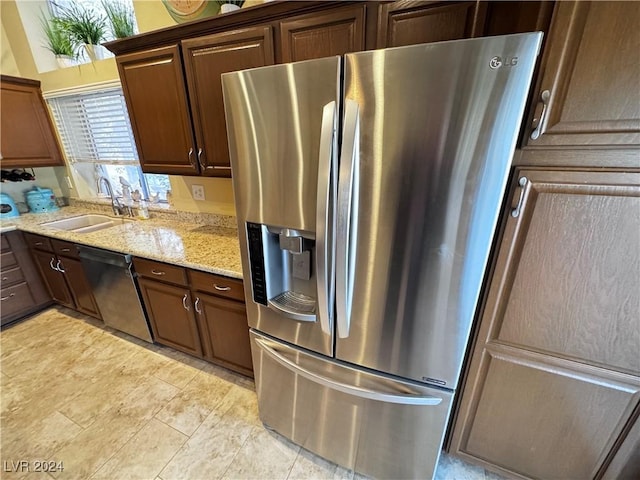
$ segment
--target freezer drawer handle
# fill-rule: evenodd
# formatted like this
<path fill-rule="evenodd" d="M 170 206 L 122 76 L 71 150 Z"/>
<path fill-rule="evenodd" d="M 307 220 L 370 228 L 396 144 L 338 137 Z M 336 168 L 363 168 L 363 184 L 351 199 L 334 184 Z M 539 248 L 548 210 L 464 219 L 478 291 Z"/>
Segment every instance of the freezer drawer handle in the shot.
<path fill-rule="evenodd" d="M 287 369 L 325 387 L 347 394 L 367 399 L 391 403 L 414 405 L 432 406 L 439 405 L 443 399 L 437 397 L 401 394 L 393 394 L 385 392 L 381 392 L 352 385 L 347 384 L 329 379 L 298 365 L 274 350 L 263 340 L 255 337 L 255 341 L 258 345 L 267 355 Z"/>
<path fill-rule="evenodd" d="M 327 335 L 331 335 L 333 327 L 334 280 L 335 257 L 332 252 L 335 244 L 335 216 L 333 212 L 336 201 L 335 174 L 336 126 L 336 102 L 332 101 L 323 107 L 322 122 L 320 137 L 317 198 L 316 235 L 316 251 L 317 291 L 318 315 L 322 331 Z"/>

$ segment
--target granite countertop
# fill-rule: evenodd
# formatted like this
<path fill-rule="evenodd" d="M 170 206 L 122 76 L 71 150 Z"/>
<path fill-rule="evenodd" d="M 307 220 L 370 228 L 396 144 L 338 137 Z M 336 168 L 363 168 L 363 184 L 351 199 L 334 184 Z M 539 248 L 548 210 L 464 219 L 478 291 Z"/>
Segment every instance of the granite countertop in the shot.
<path fill-rule="evenodd" d="M 97 231 L 86 233 L 77 233 L 55 229 L 41 224 L 47 222 L 95 212 L 88 212 L 86 208 L 70 206 L 63 208 L 56 212 L 39 214 L 25 214 L 18 217 L 0 220 L 1 232 L 17 229 L 79 244 L 96 247 L 218 274 L 234 278 L 242 279 L 242 269 L 238 237 L 235 229 L 162 219 L 137 220 Z"/>

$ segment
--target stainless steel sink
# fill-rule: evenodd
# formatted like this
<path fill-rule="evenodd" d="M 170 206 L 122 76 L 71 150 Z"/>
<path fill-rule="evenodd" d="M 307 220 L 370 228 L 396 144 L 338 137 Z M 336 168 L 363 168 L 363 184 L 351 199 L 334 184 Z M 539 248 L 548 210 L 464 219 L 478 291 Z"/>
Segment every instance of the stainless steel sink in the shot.
<path fill-rule="evenodd" d="M 108 228 L 126 223 L 134 221 L 133 219 L 110 217 L 105 215 L 93 214 L 87 214 L 74 217 L 43 223 L 42 225 L 56 229 L 78 233 L 87 233 Z"/>

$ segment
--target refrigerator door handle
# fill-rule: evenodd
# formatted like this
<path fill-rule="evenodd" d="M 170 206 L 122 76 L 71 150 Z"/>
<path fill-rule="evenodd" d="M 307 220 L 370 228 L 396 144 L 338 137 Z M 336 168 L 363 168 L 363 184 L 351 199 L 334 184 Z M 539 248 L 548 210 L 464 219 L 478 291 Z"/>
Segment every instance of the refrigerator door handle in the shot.
<path fill-rule="evenodd" d="M 292 372 L 328 388 L 339 391 L 346 394 L 356 396 L 362 398 L 391 403 L 410 405 L 435 406 L 440 404 L 443 399 L 438 397 L 424 396 L 417 392 L 414 394 L 400 393 L 396 394 L 392 393 L 378 391 L 340 382 L 323 376 L 297 364 L 272 348 L 261 338 L 254 339 L 262 351 L 275 361 Z"/>
<path fill-rule="evenodd" d="M 336 258 L 336 297 L 338 338 L 345 338 L 349 336 L 353 290 L 355 259 L 355 245 L 357 241 L 356 232 L 358 205 L 359 167 L 359 138 L 360 134 L 359 105 L 355 101 L 347 99 L 344 106 L 344 119 L 338 190 Z"/>
<path fill-rule="evenodd" d="M 335 187 L 335 180 L 336 110 L 336 101 L 331 101 L 323 107 L 322 124 L 321 128 L 318 169 L 317 207 L 316 226 L 316 258 L 318 313 L 322 330 L 326 335 L 332 335 L 332 328 L 334 296 L 334 285 L 333 278 L 335 263 L 335 258 L 333 254 L 335 229 L 335 222 L 333 212 L 336 194 Z"/>

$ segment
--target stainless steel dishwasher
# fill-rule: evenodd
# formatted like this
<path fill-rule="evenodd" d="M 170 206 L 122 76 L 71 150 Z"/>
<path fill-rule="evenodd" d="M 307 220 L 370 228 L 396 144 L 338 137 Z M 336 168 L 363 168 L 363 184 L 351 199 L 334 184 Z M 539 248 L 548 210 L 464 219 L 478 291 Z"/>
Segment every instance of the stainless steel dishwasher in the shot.
<path fill-rule="evenodd" d="M 149 342 L 153 341 L 145 313 L 140 301 L 132 265 L 131 255 L 117 253 L 106 250 L 83 246 L 78 246 L 79 254 L 84 270 L 93 289 L 93 293 L 105 324 L 113 328 Z"/>

